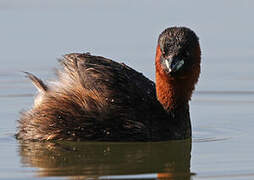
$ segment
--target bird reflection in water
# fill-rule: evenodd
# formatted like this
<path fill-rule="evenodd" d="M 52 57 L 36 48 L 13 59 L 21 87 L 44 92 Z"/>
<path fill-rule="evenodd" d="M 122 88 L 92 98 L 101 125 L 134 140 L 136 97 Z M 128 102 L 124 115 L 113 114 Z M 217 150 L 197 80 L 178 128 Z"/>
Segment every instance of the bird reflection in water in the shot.
<path fill-rule="evenodd" d="M 19 152 L 22 162 L 25 166 L 39 168 L 36 172 L 36 176 L 43 177 L 59 176 L 64 177 L 69 177 L 69 179 L 85 179 L 89 178 L 102 179 L 170 179 L 177 179 L 189 180 L 192 174 L 190 171 L 191 147 L 191 139 L 186 140 L 162 142 L 134 143 L 126 143 L 94 142 L 28 142 L 20 141 Z"/>

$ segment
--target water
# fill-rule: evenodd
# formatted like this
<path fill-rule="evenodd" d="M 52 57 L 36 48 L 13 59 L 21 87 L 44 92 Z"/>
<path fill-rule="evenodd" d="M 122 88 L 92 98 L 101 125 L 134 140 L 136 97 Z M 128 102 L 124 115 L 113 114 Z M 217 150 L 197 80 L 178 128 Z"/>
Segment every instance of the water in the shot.
<path fill-rule="evenodd" d="M 161 177 L 169 179 L 254 179 L 253 133 L 254 77 L 253 49 L 254 45 L 253 37 L 254 25 L 252 21 L 254 3 L 250 1 L 169 1 L 101 1 L 71 1 L 63 0 L 59 1 L 3 0 L 0 3 L 0 20 L 1 24 L 0 35 L 0 61 L 2 65 L 0 69 L 0 113 L 1 117 L 0 136 L 0 179 L 88 179 L 92 178 L 107 179 L 139 178 L 146 179 Z M 193 29 L 200 38 L 202 53 L 202 74 L 191 103 L 191 113 L 193 132 L 192 140 L 149 143 L 103 143 L 93 142 L 73 143 L 69 142 L 53 143 L 20 143 L 12 136 L 15 134 L 19 112 L 31 107 L 36 90 L 24 76 L 22 71 L 28 71 L 34 73 L 43 79 L 54 79 L 54 67 L 58 66 L 56 58 L 66 53 L 75 52 L 85 52 L 89 51 L 93 54 L 102 55 L 127 64 L 142 72 L 150 79 L 154 79 L 154 63 L 155 49 L 158 35 L 164 28 L 175 25 L 184 25 Z"/>

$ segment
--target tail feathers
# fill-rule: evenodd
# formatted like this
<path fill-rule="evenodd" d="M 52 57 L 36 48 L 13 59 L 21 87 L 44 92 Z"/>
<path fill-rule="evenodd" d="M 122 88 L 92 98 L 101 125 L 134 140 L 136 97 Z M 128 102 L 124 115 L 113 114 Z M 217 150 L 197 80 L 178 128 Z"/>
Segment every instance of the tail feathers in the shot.
<path fill-rule="evenodd" d="M 47 91 L 48 89 L 47 85 L 41 80 L 34 75 L 28 72 L 24 72 L 27 76 L 30 80 L 31 78 L 31 80 L 33 84 L 38 90 L 39 92 L 43 92 L 43 93 Z"/>

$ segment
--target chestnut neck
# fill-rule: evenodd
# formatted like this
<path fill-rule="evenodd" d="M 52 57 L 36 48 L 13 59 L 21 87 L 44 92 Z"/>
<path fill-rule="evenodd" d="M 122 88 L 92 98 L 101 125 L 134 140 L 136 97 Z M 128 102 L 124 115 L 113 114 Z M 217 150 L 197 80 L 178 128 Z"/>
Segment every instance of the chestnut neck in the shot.
<path fill-rule="evenodd" d="M 197 63 L 193 66 L 194 70 L 194 72 L 187 72 L 183 76 L 179 77 L 173 77 L 165 72 L 162 68 L 160 62 L 161 52 L 159 44 L 157 47 L 156 54 L 155 64 L 156 66 L 156 88 L 157 98 L 163 106 L 166 111 L 169 112 L 173 112 L 174 110 L 185 109 L 188 104 L 189 100 L 191 99 L 192 93 L 195 87 L 195 85 L 198 80 L 199 75 L 200 71 L 200 50 L 198 47 L 195 55 L 197 59 Z"/>

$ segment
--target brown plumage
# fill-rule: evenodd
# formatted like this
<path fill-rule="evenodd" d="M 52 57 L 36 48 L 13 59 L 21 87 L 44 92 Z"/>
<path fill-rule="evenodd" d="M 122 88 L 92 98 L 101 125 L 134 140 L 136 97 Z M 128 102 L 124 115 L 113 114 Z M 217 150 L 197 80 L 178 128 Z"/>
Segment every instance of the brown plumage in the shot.
<path fill-rule="evenodd" d="M 65 55 L 61 63 L 64 69 L 58 71 L 58 80 L 47 85 L 33 75 L 29 73 L 28 76 L 39 90 L 39 94 L 35 99 L 35 104 L 32 109 L 22 113 L 18 129 L 17 138 L 24 140 L 87 140 L 110 141 L 155 141 L 175 139 L 183 139 L 191 136 L 191 130 L 188 100 L 189 102 L 195 84 L 198 80 L 200 69 L 200 50 L 197 36 L 189 29 L 181 27 L 174 27 L 164 30 L 159 38 L 156 56 L 156 85 L 140 73 L 127 66 L 99 56 L 93 56 L 88 53 L 82 54 L 76 53 Z"/>

